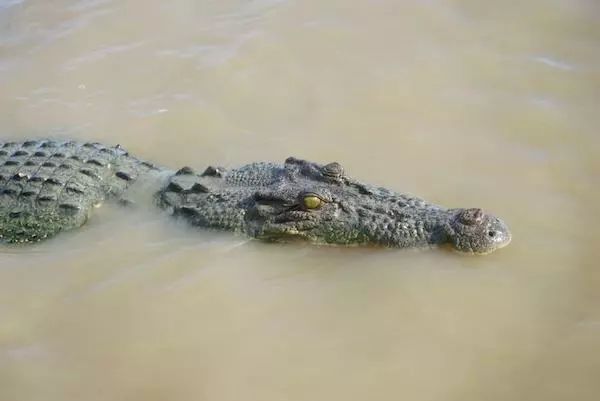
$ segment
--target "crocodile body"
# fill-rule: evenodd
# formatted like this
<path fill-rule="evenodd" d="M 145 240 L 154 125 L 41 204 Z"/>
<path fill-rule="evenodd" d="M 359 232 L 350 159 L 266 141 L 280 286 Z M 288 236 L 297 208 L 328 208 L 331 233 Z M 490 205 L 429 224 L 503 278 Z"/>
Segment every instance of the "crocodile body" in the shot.
<path fill-rule="evenodd" d="M 148 183 L 158 206 L 196 226 L 227 230 L 270 241 L 282 241 L 300 239 L 316 243 L 349 245 L 366 244 L 403 248 L 427 247 L 449 243 L 462 252 L 487 253 L 504 246 L 510 242 L 510 232 L 501 220 L 476 208 L 447 209 L 427 202 L 419 198 L 362 183 L 346 175 L 341 165 L 335 162 L 323 165 L 290 157 L 282 164 L 259 162 L 228 170 L 218 167 L 209 167 L 200 174 L 186 166 L 175 172 L 135 158 L 119 146 L 111 147 L 100 144 L 70 141 L 32 140 L 33 141 L 0 143 L 0 240 L 11 243 L 35 242 L 83 225 L 95 207 L 105 201 L 127 202 L 130 189 L 140 180 Z"/>

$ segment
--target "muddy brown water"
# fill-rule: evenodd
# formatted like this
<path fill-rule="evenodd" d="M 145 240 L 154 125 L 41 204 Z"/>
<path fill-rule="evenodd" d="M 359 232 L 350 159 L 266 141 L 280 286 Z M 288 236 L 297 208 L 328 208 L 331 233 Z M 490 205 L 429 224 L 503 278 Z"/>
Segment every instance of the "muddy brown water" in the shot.
<path fill-rule="evenodd" d="M 416 400 L 578 400 L 600 400 L 600 296 L 598 208 L 600 121 L 600 8 L 594 0 L 506 2 L 462 1 L 298 1 L 0 0 L 0 127 L 3 139 L 54 136 L 118 143 L 136 155 L 167 166 L 236 165 L 255 160 L 282 160 L 291 155 L 323 162 L 340 161 L 354 177 L 417 195 L 449 207 L 480 206 L 505 218 L 514 233 L 512 245 L 486 257 L 466 257 L 445 250 L 409 251 L 265 244 L 224 233 L 197 231 L 152 210 L 124 210 L 105 204 L 84 228 L 30 248 L 0 247 L 0 401 L 209 400 L 213 401 Z"/>

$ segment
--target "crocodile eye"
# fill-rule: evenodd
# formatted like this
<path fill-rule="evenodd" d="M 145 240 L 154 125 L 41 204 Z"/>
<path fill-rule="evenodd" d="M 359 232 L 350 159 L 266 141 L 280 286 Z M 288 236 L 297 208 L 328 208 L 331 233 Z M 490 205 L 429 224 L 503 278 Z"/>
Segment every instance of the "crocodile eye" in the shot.
<path fill-rule="evenodd" d="M 316 209 L 322 206 L 323 202 L 324 203 L 322 199 L 315 195 L 305 195 L 303 199 L 303 203 L 305 208 L 310 209 Z"/>
<path fill-rule="evenodd" d="M 496 233 L 495 231 L 488 231 L 488 236 L 491 237 L 495 237 Z"/>

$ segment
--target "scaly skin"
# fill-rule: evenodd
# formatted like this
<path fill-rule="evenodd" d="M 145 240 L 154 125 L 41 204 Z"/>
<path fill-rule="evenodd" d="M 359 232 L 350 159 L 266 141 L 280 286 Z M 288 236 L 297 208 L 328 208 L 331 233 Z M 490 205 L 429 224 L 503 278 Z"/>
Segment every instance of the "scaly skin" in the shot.
<path fill-rule="evenodd" d="M 338 162 L 322 165 L 289 157 L 284 164 L 255 162 L 232 170 L 210 167 L 199 175 L 187 166 L 174 172 L 134 158 L 119 147 L 107 147 L 101 144 L 41 140 L 0 144 L 0 238 L 7 242 L 35 242 L 84 224 L 94 206 L 106 200 L 124 201 L 131 185 L 140 179 L 153 183 L 158 206 L 196 226 L 234 231 L 264 240 L 281 241 L 300 239 L 316 243 L 349 245 L 360 244 L 402 248 L 421 248 L 449 243 L 458 251 L 481 254 L 490 252 L 509 244 L 511 237 L 509 230 L 501 220 L 478 209 L 448 209 L 428 203 L 418 198 L 362 183 L 346 175 Z"/>
<path fill-rule="evenodd" d="M 106 199 L 121 199 L 129 186 L 141 177 L 158 177 L 161 169 L 131 157 L 120 147 L 106 147 L 96 143 L 63 142 L 46 140 L 17 143 L 7 142 L 0 145 L 0 239 L 10 243 L 33 242 L 51 237 L 59 232 L 78 227 L 85 223 L 94 206 L 98 205 Z"/>

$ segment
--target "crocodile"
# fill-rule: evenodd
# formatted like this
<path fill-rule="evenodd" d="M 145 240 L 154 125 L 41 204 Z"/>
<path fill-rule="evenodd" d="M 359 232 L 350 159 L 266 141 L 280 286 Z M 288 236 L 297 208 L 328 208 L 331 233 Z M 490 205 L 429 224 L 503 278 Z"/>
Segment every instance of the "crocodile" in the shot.
<path fill-rule="evenodd" d="M 82 226 L 92 214 L 93 209 L 107 200 L 131 205 L 130 194 L 139 182 L 145 183 L 143 188 L 152 192 L 153 204 L 194 226 L 231 231 L 267 241 L 303 240 L 317 244 L 370 245 L 398 248 L 427 248 L 445 244 L 461 252 L 483 255 L 503 247 L 511 241 L 510 231 L 503 221 L 479 208 L 444 208 L 414 196 L 363 183 L 347 175 L 340 163 L 321 164 L 290 157 L 282 164 L 267 162 L 256 162 L 232 169 L 210 166 L 200 173 L 187 166 L 175 171 L 134 157 L 119 145 L 108 146 L 95 142 L 82 142 L 67 140 L 42 139 L 0 143 L 0 241 L 7 243 L 30 243 L 50 238 L 61 232 Z"/>

